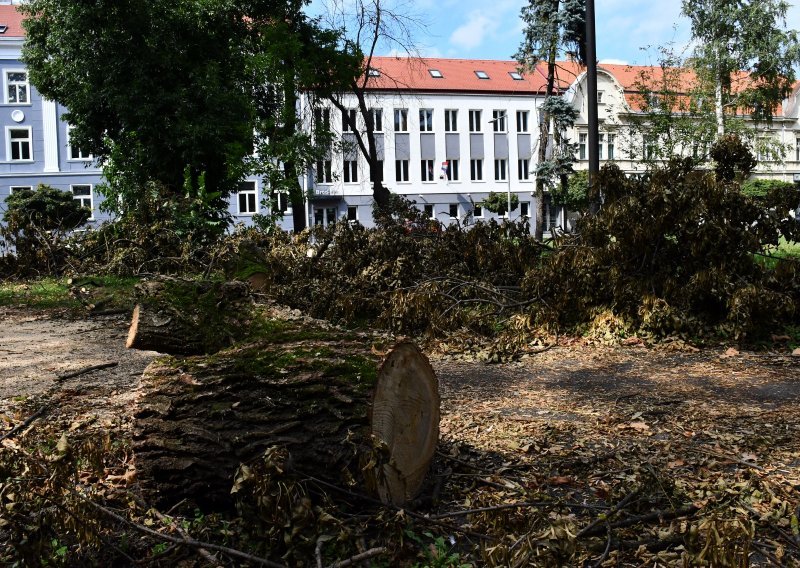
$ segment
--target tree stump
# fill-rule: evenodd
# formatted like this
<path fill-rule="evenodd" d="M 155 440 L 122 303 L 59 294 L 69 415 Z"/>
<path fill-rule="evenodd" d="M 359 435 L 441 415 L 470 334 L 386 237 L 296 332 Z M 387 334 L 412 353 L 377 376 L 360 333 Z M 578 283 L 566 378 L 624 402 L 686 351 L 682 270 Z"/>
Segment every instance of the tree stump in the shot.
<path fill-rule="evenodd" d="M 241 464 L 252 464 L 277 447 L 289 450 L 291 473 L 301 479 L 307 475 L 344 486 L 360 485 L 386 502 L 399 505 L 418 495 L 438 444 L 439 418 L 438 382 L 427 359 L 414 344 L 400 343 L 380 362 L 379 357 L 364 347 L 365 340 L 338 332 L 281 329 L 272 333 L 269 339 L 220 352 L 210 357 L 195 357 L 180 361 L 169 358 L 154 362 L 145 371 L 135 414 L 133 446 L 136 458 L 137 476 L 145 493 L 158 504 L 167 506 L 186 498 L 211 507 L 230 507 L 234 474 Z"/>
<path fill-rule="evenodd" d="M 134 311 L 125 347 L 177 355 L 190 355 L 212 353 L 230 345 L 247 334 L 251 314 L 249 285 L 239 281 L 225 282 L 196 281 L 167 278 L 146 282 L 137 287 L 139 299 Z"/>

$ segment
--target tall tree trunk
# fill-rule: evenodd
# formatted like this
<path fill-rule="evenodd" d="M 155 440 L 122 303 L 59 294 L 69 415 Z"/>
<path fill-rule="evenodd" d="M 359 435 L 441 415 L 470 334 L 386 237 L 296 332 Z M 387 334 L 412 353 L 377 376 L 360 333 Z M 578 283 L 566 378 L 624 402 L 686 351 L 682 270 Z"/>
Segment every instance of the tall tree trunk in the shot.
<path fill-rule="evenodd" d="M 541 177 L 537 175 L 536 186 L 536 195 L 537 203 L 536 218 L 534 238 L 538 241 L 542 241 L 543 237 L 545 220 L 545 202 L 544 198 L 545 180 Z M 547 79 L 545 100 L 554 95 L 555 87 L 555 75 L 557 48 L 557 37 L 552 40 L 548 55 L 547 68 Z M 540 115 L 539 165 L 548 159 L 547 153 L 550 131 L 550 118 L 549 113 L 544 113 Z M 555 1 L 555 9 L 557 10 L 559 2 Z"/>
<path fill-rule="evenodd" d="M 718 69 L 715 79 L 715 108 L 717 131 L 717 139 L 721 138 L 725 133 L 723 97 L 722 80 Z"/>
<path fill-rule="evenodd" d="M 284 173 L 285 183 L 289 190 L 289 198 L 292 208 L 293 231 L 297 233 L 306 228 L 305 194 L 299 179 L 300 175 L 306 175 L 305 171 L 300 172 L 298 163 L 293 158 L 284 162 Z M 283 84 L 284 94 L 284 124 L 281 130 L 285 141 L 296 134 L 298 127 L 298 118 L 297 109 L 298 99 L 294 71 L 294 65 L 293 61 L 287 61 Z"/>

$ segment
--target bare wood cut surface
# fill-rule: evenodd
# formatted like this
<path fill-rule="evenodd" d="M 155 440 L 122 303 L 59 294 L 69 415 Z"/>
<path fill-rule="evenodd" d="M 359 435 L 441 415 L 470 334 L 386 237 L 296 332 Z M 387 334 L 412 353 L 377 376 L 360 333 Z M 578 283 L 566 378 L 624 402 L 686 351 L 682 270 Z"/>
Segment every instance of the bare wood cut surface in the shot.
<path fill-rule="evenodd" d="M 412 498 L 421 488 L 437 447 L 439 431 L 439 402 L 438 382 L 429 362 L 416 346 L 410 343 L 401 343 L 388 355 L 381 368 L 375 390 L 372 409 L 372 434 L 386 445 L 390 458 L 388 463 L 383 464 L 384 483 L 378 485 L 378 494 L 383 501 L 400 504 Z"/>

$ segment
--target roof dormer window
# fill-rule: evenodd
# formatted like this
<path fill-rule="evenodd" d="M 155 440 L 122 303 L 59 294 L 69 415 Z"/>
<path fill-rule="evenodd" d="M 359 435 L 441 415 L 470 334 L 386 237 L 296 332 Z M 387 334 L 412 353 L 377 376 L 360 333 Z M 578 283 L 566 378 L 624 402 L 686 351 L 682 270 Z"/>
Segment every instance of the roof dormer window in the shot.
<path fill-rule="evenodd" d="M 436 78 L 439 79 L 443 78 L 443 74 L 439 70 L 435 69 L 429 69 L 429 74 L 430 74 L 432 78 Z"/>
<path fill-rule="evenodd" d="M 480 70 L 475 70 L 475 75 L 480 79 L 484 80 L 488 80 L 489 79 L 489 75 L 484 71 Z"/>
<path fill-rule="evenodd" d="M 377 69 L 369 67 L 367 71 L 367 75 L 370 77 L 380 77 L 381 75 L 380 71 Z"/>
<path fill-rule="evenodd" d="M 510 71 L 509 74 L 513 80 L 518 81 L 522 81 L 523 79 L 522 75 L 518 72 L 514 71 Z"/>
<path fill-rule="evenodd" d="M 2 34 L 6 32 L 8 28 L 8 26 L 4 25 L 0 25 L 0 34 Z"/>

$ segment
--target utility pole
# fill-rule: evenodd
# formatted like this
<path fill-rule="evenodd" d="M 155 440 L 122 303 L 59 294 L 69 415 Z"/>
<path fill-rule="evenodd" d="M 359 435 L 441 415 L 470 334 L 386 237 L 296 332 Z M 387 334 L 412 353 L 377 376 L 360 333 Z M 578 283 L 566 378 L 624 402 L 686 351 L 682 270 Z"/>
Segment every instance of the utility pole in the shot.
<path fill-rule="evenodd" d="M 599 131 L 597 97 L 597 66 L 595 20 L 595 9 L 594 0 L 586 0 L 586 35 L 587 75 L 587 93 L 589 161 L 589 187 L 593 189 L 599 170 Z M 595 214 L 600 210 L 599 196 L 591 201 L 590 208 L 590 213 Z"/>

